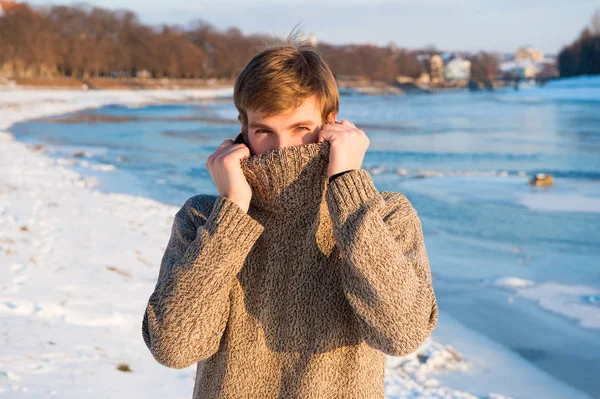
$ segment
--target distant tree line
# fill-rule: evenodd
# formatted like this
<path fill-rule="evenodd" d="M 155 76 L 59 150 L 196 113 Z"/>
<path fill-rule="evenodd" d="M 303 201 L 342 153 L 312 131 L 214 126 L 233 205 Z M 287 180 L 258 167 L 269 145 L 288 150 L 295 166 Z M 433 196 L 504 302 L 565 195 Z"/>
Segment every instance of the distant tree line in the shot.
<path fill-rule="evenodd" d="M 245 35 L 238 29 L 233 27 L 223 31 L 218 30 L 202 20 L 197 21 L 184 28 L 178 25 L 149 26 L 141 23 L 136 14 L 128 10 L 112 10 L 86 5 L 31 8 L 26 3 L 0 16 L 0 74 L 16 77 L 72 77 L 79 78 L 102 77 L 133 77 L 143 75 L 155 78 L 234 78 L 257 50 L 269 37 L 262 35 Z M 327 60 L 336 76 L 359 77 L 374 80 L 391 80 L 400 75 L 417 77 L 424 71 L 416 52 L 399 49 L 392 45 L 383 47 L 368 44 L 336 46 L 320 42 L 316 49 Z"/>
<path fill-rule="evenodd" d="M 571 44 L 563 48 L 558 56 L 558 68 L 561 77 L 567 77 L 588 74 L 600 74 L 600 10 L 597 10 L 593 15 L 590 27 L 584 29 L 580 36 Z"/>

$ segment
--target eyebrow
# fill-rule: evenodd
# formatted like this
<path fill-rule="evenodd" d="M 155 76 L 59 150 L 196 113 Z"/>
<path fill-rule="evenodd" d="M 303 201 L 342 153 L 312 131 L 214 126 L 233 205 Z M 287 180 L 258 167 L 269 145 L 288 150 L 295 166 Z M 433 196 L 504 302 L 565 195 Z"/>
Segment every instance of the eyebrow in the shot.
<path fill-rule="evenodd" d="M 315 124 L 314 122 L 309 120 L 304 120 L 306 121 L 300 121 L 288 126 L 288 129 L 303 125 L 310 125 Z M 269 126 L 265 124 L 259 123 L 250 123 L 249 126 L 251 128 L 263 128 L 272 130 L 273 129 Z"/>

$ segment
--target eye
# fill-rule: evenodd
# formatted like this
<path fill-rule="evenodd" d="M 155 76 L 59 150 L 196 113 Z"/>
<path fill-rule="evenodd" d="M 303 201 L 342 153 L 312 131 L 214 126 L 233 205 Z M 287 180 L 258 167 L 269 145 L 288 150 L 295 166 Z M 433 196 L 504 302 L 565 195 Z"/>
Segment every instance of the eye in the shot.
<path fill-rule="evenodd" d="M 256 130 L 255 133 L 270 132 L 270 130 L 261 128 Z M 300 126 L 295 129 L 299 130 L 311 130 L 308 127 L 304 126 Z"/>

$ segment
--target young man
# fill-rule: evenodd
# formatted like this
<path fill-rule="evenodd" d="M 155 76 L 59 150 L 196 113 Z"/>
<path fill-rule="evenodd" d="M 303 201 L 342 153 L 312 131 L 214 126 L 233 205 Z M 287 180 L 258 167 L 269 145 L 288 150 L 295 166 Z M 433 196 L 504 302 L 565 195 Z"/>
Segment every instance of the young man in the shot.
<path fill-rule="evenodd" d="M 420 221 L 409 200 L 399 192 L 378 192 L 368 172 L 361 167 L 369 142 L 364 132 L 348 121 L 335 123 L 339 105 L 339 94 L 330 68 L 310 47 L 288 43 L 269 47 L 255 55 L 236 78 L 234 96 L 242 131 L 234 140 L 225 140 L 205 163 L 220 194 L 191 196 L 175 216 L 170 239 L 163 257 L 156 287 L 149 300 L 143 319 L 142 336 L 155 359 L 166 367 L 183 368 L 198 363 L 193 398 L 384 398 L 385 354 L 399 356 L 414 352 L 432 332 L 439 316 Z"/>

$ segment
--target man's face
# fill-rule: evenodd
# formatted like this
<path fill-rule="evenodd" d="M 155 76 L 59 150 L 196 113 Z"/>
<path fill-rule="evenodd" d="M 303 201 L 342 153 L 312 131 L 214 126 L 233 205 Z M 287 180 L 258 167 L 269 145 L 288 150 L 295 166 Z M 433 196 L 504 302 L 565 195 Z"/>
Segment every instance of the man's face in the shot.
<path fill-rule="evenodd" d="M 249 146 L 252 155 L 262 153 L 277 148 L 303 144 L 316 143 L 318 140 L 318 135 L 323 125 L 321 114 L 321 110 L 319 109 L 316 96 L 312 96 L 305 99 L 299 107 L 282 112 L 278 114 L 266 117 L 259 111 L 247 111 L 248 127 L 245 139 Z M 332 116 L 335 121 L 335 112 Z"/>

